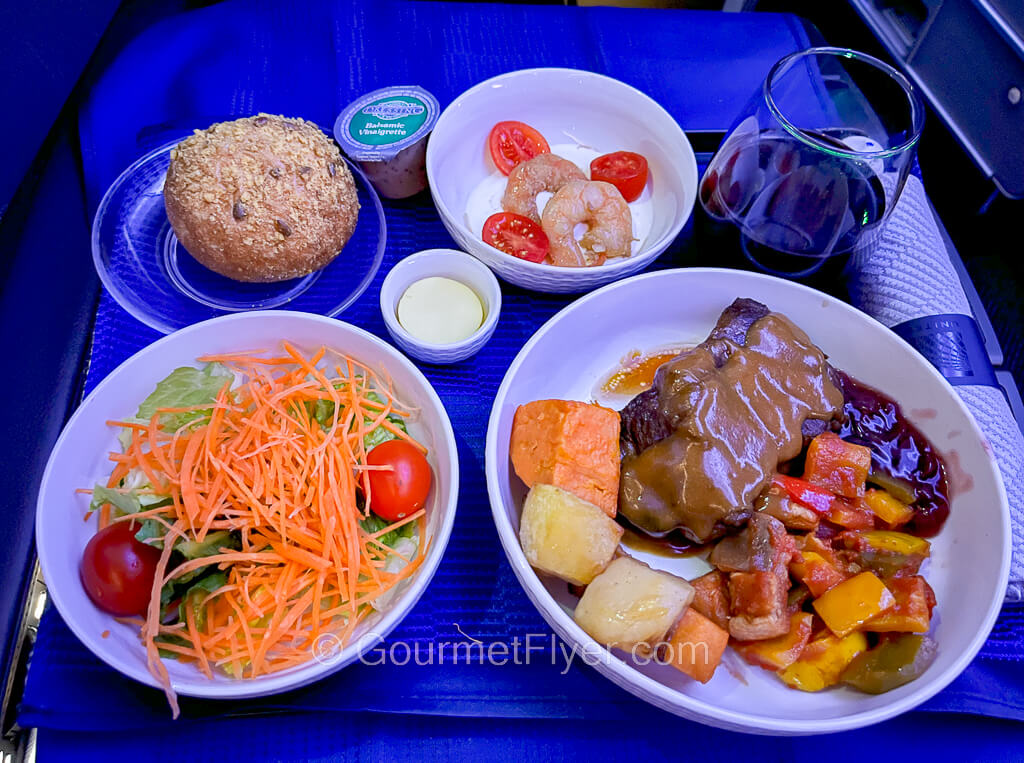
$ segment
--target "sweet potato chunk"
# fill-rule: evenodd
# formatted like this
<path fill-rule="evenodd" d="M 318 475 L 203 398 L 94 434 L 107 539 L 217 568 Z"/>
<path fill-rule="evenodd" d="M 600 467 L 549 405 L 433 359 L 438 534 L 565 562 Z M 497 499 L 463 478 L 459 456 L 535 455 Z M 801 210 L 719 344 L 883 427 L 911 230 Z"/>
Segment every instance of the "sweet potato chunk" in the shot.
<path fill-rule="evenodd" d="M 554 400 L 539 400 L 519 406 L 514 417 L 510 445 L 510 455 L 515 472 L 528 487 L 541 482 L 560 487 L 597 506 L 612 518 L 616 515 L 619 477 L 619 414 L 601 406 L 574 401 Z"/>
<path fill-rule="evenodd" d="M 867 477 L 871 467 L 871 456 L 869 448 L 844 441 L 836 433 L 826 432 L 814 438 L 808 447 L 805 464 L 804 479 L 843 497 L 854 499 L 864 496 Z"/>
<path fill-rule="evenodd" d="M 683 615 L 666 645 L 669 664 L 702 683 L 707 683 L 712 677 L 721 659 L 729 640 L 728 632 L 698 612 L 691 606 Z"/>
<path fill-rule="evenodd" d="M 728 623 L 730 615 L 730 606 L 727 585 L 727 576 L 719 570 L 713 570 L 708 573 L 691 581 L 694 591 L 694 598 L 690 607 L 723 629 L 728 629 Z"/>
<path fill-rule="evenodd" d="M 525 501 L 520 521 L 519 535 L 524 553 L 532 566 L 576 585 L 586 585 L 609 564 L 625 530 L 596 506 L 560 488 L 543 484 L 535 484 L 531 489 Z"/>

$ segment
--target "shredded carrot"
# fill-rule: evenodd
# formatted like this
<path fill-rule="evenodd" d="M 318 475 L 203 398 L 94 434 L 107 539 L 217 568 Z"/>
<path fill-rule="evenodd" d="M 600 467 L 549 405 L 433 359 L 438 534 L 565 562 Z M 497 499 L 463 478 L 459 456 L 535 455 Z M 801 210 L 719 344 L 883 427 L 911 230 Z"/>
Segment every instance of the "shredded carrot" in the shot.
<path fill-rule="evenodd" d="M 266 358 L 254 353 L 210 355 L 200 360 L 221 363 L 244 380 L 237 388 L 225 384 L 213 405 L 160 409 L 146 422 L 108 422 L 127 429 L 131 439 L 124 453 L 110 453 L 114 468 L 107 486 L 116 490 L 130 470 L 139 469 L 156 489 L 151 492 L 172 497 L 170 504 L 119 518 L 106 503 L 100 509 L 100 526 L 116 521 L 155 520 L 165 534 L 150 541 L 162 549 L 145 619 L 119 619 L 139 625 L 150 671 L 163 686 L 176 716 L 176 699 L 161 652 L 195 665 L 209 677 L 218 668 L 239 679 L 281 671 L 311 659 L 314 638 L 332 632 L 345 642 L 371 610 L 368 605 L 417 571 L 429 546 L 423 509 L 371 534 L 359 525 L 373 507 L 368 473 L 377 467 L 366 465 L 365 435 L 379 426 L 426 452 L 425 448 L 387 417 L 408 416 L 413 409 L 396 401 L 390 383 L 364 365 L 325 346 L 308 355 L 285 342 L 283 355 Z M 226 572 L 225 584 L 188 599 L 182 623 L 162 608 L 159 595 L 166 584 L 194 571 L 211 567 Z M 383 544 L 381 537 L 415 521 L 421 546 L 398 573 L 384 572 L 385 562 L 394 551 Z M 178 538 L 205 543 L 210 532 L 235 530 L 242 546 L 212 548 L 213 554 L 172 565 L 173 546 Z M 173 432 L 160 428 L 165 414 L 196 411 L 204 414 Z M 331 417 L 322 426 L 311 411 L 320 400 L 330 404 Z"/>

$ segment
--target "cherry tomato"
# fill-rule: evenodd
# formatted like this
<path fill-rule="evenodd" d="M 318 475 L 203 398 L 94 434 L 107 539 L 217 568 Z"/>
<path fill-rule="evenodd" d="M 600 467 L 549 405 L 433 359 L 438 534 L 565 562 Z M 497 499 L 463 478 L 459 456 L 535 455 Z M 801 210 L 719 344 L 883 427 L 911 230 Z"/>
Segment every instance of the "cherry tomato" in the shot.
<path fill-rule="evenodd" d="M 101 609 L 112 614 L 121 616 L 140 615 L 145 613 L 149 603 L 160 551 L 137 540 L 134 535 L 137 529 L 128 522 L 116 522 L 99 531 L 89 542 L 84 551 L 80 567 L 80 576 L 84 587 L 91 600 Z"/>
<path fill-rule="evenodd" d="M 641 155 L 633 152 L 620 151 L 596 157 L 590 164 L 591 180 L 608 182 L 615 186 L 627 202 L 635 201 L 641 194 L 647 182 L 648 176 L 648 167 L 647 160 Z"/>
<path fill-rule="evenodd" d="M 549 239 L 539 224 L 524 216 L 506 212 L 492 214 L 484 223 L 482 237 L 484 242 L 506 253 L 522 259 L 537 263 L 542 262 L 547 256 L 550 246 Z"/>
<path fill-rule="evenodd" d="M 367 457 L 367 464 L 378 466 L 392 466 L 391 470 L 369 470 L 371 496 L 371 509 L 380 517 L 389 521 L 396 521 L 424 507 L 432 482 L 430 467 L 422 452 L 406 441 L 395 439 L 382 443 L 371 450 Z"/>
<path fill-rule="evenodd" d="M 521 162 L 550 151 L 549 145 L 539 132 L 525 123 L 514 121 L 504 121 L 496 124 L 490 132 L 488 143 L 491 156 L 496 166 L 503 174 L 508 175 L 514 167 Z"/>

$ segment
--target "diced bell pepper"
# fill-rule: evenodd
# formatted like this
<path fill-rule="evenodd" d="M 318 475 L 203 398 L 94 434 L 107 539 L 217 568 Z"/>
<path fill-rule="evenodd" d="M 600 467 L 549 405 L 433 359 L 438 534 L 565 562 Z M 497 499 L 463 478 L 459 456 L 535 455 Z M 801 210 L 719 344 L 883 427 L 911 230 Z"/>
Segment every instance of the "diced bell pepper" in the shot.
<path fill-rule="evenodd" d="M 880 530 L 869 531 L 845 531 L 836 536 L 836 542 L 848 551 L 841 554 L 848 560 L 876 573 L 883 578 L 904 577 L 916 575 L 922 563 L 930 554 L 930 544 L 927 540 L 901 532 Z"/>
<path fill-rule="evenodd" d="M 858 655 L 841 674 L 842 682 L 868 694 L 882 694 L 919 678 L 933 662 L 937 654 L 937 647 L 934 641 L 924 636 L 907 634 L 896 638 L 883 640 L 875 647 Z"/>
<path fill-rule="evenodd" d="M 833 587 L 814 601 L 814 608 L 827 626 L 835 635 L 842 637 L 852 632 L 868 621 L 896 604 L 894 596 L 877 576 L 870 572 L 863 572 Z"/>
<path fill-rule="evenodd" d="M 875 525 L 875 515 L 870 510 L 844 498 L 837 498 L 825 517 L 832 523 L 848 529 L 865 530 L 873 529 Z"/>
<path fill-rule="evenodd" d="M 847 577 L 839 569 L 819 554 L 811 551 L 801 552 L 801 560 L 791 562 L 789 569 L 791 574 L 798 580 L 806 585 L 813 597 L 819 597 L 836 585 L 844 581 Z"/>
<path fill-rule="evenodd" d="M 808 643 L 797 660 L 779 673 L 779 677 L 790 687 L 809 692 L 816 692 L 837 684 L 843 672 L 855 657 L 867 649 L 867 638 L 863 633 L 856 631 L 842 638 L 826 633 Z"/>
<path fill-rule="evenodd" d="M 922 576 L 895 578 L 888 581 L 888 587 L 896 601 L 894 605 L 865 624 L 863 630 L 873 632 L 902 632 L 925 633 L 930 629 L 931 612 L 935 605 L 935 598 L 931 587 Z"/>
<path fill-rule="evenodd" d="M 772 485 L 785 492 L 789 498 L 821 515 L 827 515 L 836 499 L 835 495 L 827 489 L 811 484 L 807 480 L 787 475 L 777 474 L 773 479 Z"/>
<path fill-rule="evenodd" d="M 864 494 L 863 503 L 878 517 L 892 527 L 903 525 L 915 515 L 912 507 L 894 497 L 884 490 L 869 489 Z"/>

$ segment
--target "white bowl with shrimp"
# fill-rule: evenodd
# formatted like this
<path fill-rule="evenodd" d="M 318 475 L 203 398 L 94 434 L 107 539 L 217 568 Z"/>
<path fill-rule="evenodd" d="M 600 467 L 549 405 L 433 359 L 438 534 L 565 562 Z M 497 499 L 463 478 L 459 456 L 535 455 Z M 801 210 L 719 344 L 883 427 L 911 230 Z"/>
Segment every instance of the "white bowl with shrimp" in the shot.
<path fill-rule="evenodd" d="M 589 655 L 587 662 L 612 681 L 647 702 L 680 716 L 732 731 L 778 735 L 819 734 L 849 730 L 880 722 L 916 707 L 948 685 L 967 666 L 984 643 L 1002 606 L 1009 571 L 1011 534 L 1007 500 L 997 463 L 978 425 L 956 392 L 929 362 L 889 329 L 848 304 L 808 287 L 761 274 L 706 268 L 686 268 L 645 274 L 605 287 L 570 304 L 538 330 L 514 359 L 495 397 L 486 440 L 486 476 L 492 512 L 503 548 L 523 588 L 545 619 L 577 655 Z M 771 672 L 747 664 L 730 648 L 710 682 L 702 685 L 671 666 L 600 646 L 572 618 L 576 602 L 565 582 L 532 569 L 517 537 L 526 489 L 512 469 L 508 450 L 513 416 L 519 404 L 546 398 L 593 400 L 620 410 L 630 398 L 607 394 L 602 385 L 628 354 L 697 344 L 704 339 L 724 308 L 738 297 L 751 297 L 782 313 L 807 332 L 835 366 L 900 403 L 904 414 L 945 457 L 951 489 L 951 513 L 941 532 L 932 539 L 932 553 L 923 572 L 934 589 L 938 603 L 933 616 L 931 634 L 938 646 L 938 657 L 918 679 L 884 694 L 872 695 L 837 687 L 812 694 L 790 689 Z M 626 552 L 657 568 L 691 579 L 710 569 L 699 557 L 663 557 L 627 543 Z"/>
<path fill-rule="evenodd" d="M 240 698 L 270 695 L 311 683 L 346 666 L 380 642 L 413 607 L 429 583 L 443 555 L 453 524 L 458 493 L 458 459 L 452 427 L 441 401 L 423 374 L 397 350 L 368 332 L 334 319 L 300 312 L 258 311 L 230 315 L 195 324 L 158 340 L 121 364 L 88 395 L 65 427 L 52 452 L 40 487 L 36 518 L 36 539 L 39 559 L 51 599 L 72 631 L 96 656 L 125 675 L 149 686 L 160 687 L 149 671 L 138 626 L 121 623 L 95 606 L 87 595 L 79 578 L 79 567 L 85 546 L 96 532 L 96 518 L 83 522 L 89 496 L 75 493 L 107 479 L 111 470 L 108 452 L 119 451 L 118 430 L 105 422 L 133 416 L 137 407 L 169 373 L 179 366 L 199 366 L 195 358 L 208 354 L 250 351 L 278 351 L 284 339 L 302 351 L 310 352 L 323 345 L 341 350 L 393 384 L 395 396 L 416 412 L 406 420 L 410 435 L 427 447 L 433 482 L 426 506 L 429 546 L 420 568 L 396 588 L 396 593 L 383 607 L 360 623 L 347 645 L 320 638 L 310 651 L 310 661 L 280 672 L 249 679 L 235 679 L 216 671 L 210 680 L 195 665 L 164 659 L 173 689 L 180 695 L 209 698 Z"/>
<path fill-rule="evenodd" d="M 485 81 L 460 94 L 442 113 L 432 133 L 427 151 L 427 174 L 432 196 L 443 224 L 461 248 L 482 260 L 506 281 L 532 290 L 561 293 L 583 292 L 640 271 L 664 252 L 674 241 L 692 214 L 698 183 L 696 159 L 689 141 L 673 117 L 650 97 L 623 82 L 595 73 L 570 69 L 542 68 L 510 72 Z M 577 268 L 530 262 L 505 253 L 483 242 L 481 235 L 484 219 L 502 209 L 500 203 L 507 179 L 494 165 L 486 145 L 491 128 L 503 119 L 526 122 L 543 134 L 553 152 L 576 163 L 589 178 L 589 162 L 600 155 L 622 150 L 643 154 L 649 164 L 649 181 L 640 198 L 630 204 L 634 240 L 631 256 L 607 260 L 604 264 Z M 548 195 L 540 194 L 541 208 Z"/>

